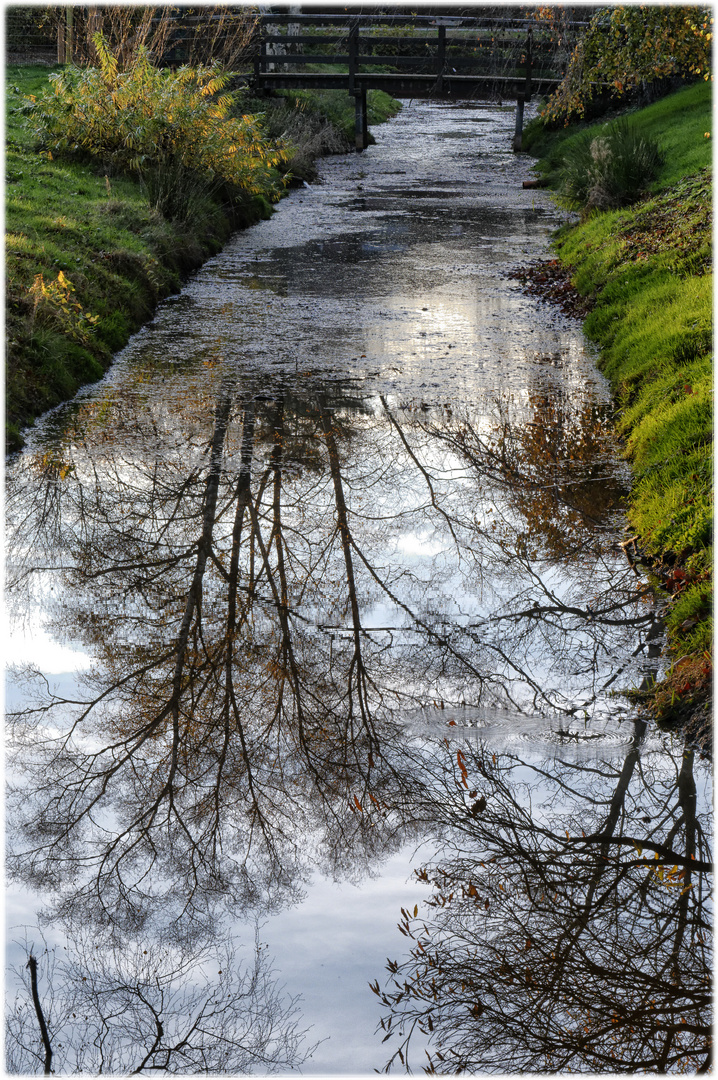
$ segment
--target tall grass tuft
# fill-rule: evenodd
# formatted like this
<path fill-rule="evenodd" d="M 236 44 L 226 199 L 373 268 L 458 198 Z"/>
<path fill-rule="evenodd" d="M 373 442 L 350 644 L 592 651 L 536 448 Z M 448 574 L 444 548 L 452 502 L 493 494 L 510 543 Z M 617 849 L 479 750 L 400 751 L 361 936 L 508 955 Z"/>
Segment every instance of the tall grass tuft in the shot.
<path fill-rule="evenodd" d="M 565 203 L 575 209 L 611 209 L 629 205 L 637 200 L 657 176 L 665 157 L 655 140 L 644 135 L 624 117 L 599 130 L 591 129 L 581 133 L 568 144 L 563 160 L 560 193 Z"/>
<path fill-rule="evenodd" d="M 167 163 L 146 165 L 140 172 L 141 185 L 150 206 L 168 220 L 192 227 L 216 213 L 217 207 L 213 198 L 220 190 L 221 182 L 211 180 L 205 175 L 185 167 L 181 162 L 171 161 Z"/>

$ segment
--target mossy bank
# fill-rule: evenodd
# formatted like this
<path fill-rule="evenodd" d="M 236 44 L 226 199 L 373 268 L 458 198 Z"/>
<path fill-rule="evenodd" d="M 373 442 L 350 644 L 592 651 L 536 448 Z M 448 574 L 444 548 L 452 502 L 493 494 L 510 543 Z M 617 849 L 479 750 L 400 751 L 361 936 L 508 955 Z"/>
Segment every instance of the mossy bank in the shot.
<path fill-rule="evenodd" d="M 131 334 L 150 318 L 159 299 L 178 291 L 184 279 L 221 248 L 233 231 L 272 215 L 272 205 L 266 197 L 248 194 L 230 201 L 198 195 L 192 200 L 192 212 L 179 221 L 150 207 L 147 194 L 137 179 L 91 160 L 72 160 L 39 151 L 22 110 L 29 96 L 42 94 L 52 70 L 42 66 L 11 66 L 7 68 L 6 245 L 6 447 L 11 451 L 22 447 L 21 429 L 43 412 L 72 397 L 81 385 L 99 379 Z M 350 149 L 344 128 L 353 116 L 352 104 L 345 94 L 260 102 L 270 137 L 283 136 L 293 147 L 282 168 L 297 182 L 312 178 L 316 156 Z M 401 106 L 385 95 L 372 95 L 370 121 L 384 120 Z"/>
<path fill-rule="evenodd" d="M 712 275 L 711 85 L 699 82 L 632 114 L 630 119 L 639 131 L 652 134 L 665 154 L 662 168 L 642 199 L 629 207 L 586 213 L 580 223 L 562 228 L 554 240 L 555 249 L 580 294 L 588 298 L 592 309 L 584 324 L 586 335 L 601 346 L 599 366 L 611 382 L 616 406 L 616 424 L 635 477 L 627 511 L 630 527 L 637 538 L 630 550 L 654 581 L 664 605 L 670 667 L 667 676 L 643 696 L 660 722 L 706 732 L 712 695 L 712 464 L 713 458 Z M 536 152 L 545 151 L 538 168 L 560 185 L 562 163 L 570 154 L 575 129 L 546 133 L 537 123 L 530 134 Z"/>

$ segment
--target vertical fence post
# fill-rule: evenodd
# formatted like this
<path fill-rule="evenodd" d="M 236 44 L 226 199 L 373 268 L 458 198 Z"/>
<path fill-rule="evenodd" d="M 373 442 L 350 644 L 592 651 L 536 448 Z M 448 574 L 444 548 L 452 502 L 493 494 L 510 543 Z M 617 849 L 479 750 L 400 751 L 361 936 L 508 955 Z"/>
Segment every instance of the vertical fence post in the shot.
<path fill-rule="evenodd" d="M 66 15 L 65 58 L 65 62 L 69 64 L 73 64 L 74 52 L 74 14 L 72 5 L 68 5 L 65 11 Z"/>
<path fill-rule="evenodd" d="M 524 93 L 525 101 L 529 101 L 531 96 L 532 90 L 531 84 L 532 78 L 532 30 L 530 27 L 528 30 L 525 54 L 525 89 Z"/>
<path fill-rule="evenodd" d="M 349 35 L 348 49 L 349 53 L 348 88 L 350 93 L 354 93 L 355 87 L 355 77 L 358 67 L 359 25 L 357 21 L 353 21 L 350 28 Z"/>
<path fill-rule="evenodd" d="M 524 105 L 524 97 L 517 94 L 516 109 L 515 132 L 513 142 L 513 149 L 515 153 L 522 150 L 522 133 Z"/>
<path fill-rule="evenodd" d="M 436 59 L 436 66 L 437 78 L 436 89 L 439 95 L 443 93 L 443 76 L 445 68 L 446 52 L 446 27 L 443 25 L 438 25 L 438 39 Z"/>
<path fill-rule="evenodd" d="M 349 60 L 348 69 L 348 89 L 350 94 L 354 96 L 355 104 L 355 148 L 358 153 L 365 148 L 367 124 L 366 113 L 366 91 L 358 87 L 356 83 L 356 77 L 359 65 L 358 59 L 359 55 L 359 21 L 354 19 L 350 27 L 348 45 Z"/>
<path fill-rule="evenodd" d="M 257 50 L 255 53 L 253 61 L 255 87 L 258 88 L 260 77 L 265 68 L 264 52 L 265 44 L 265 23 L 260 15 L 259 24 Z"/>
<path fill-rule="evenodd" d="M 354 92 L 355 104 L 355 146 L 357 153 L 366 148 L 368 127 L 367 118 L 367 95 L 365 89 L 355 88 Z"/>
<path fill-rule="evenodd" d="M 522 137 L 524 106 L 525 102 L 530 100 L 532 89 L 532 27 L 527 30 L 527 37 L 525 47 L 525 78 L 523 92 L 517 93 L 515 132 L 513 142 L 513 150 L 518 153 L 522 148 Z"/>

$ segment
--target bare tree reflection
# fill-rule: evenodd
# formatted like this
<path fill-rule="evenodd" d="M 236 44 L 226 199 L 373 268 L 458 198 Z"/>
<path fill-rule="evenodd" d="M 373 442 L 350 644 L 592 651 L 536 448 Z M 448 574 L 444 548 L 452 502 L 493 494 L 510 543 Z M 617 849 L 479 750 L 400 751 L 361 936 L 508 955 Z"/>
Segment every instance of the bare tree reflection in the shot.
<path fill-rule="evenodd" d="M 429 421 L 380 399 L 380 410 L 344 391 L 302 393 L 279 382 L 257 390 L 217 363 L 192 384 L 177 378 L 185 430 L 178 436 L 166 398 L 92 400 L 75 412 L 73 442 L 41 451 L 13 476 L 9 502 L 15 531 L 13 564 L 18 593 L 53 571 L 57 632 L 81 637 L 95 659 L 80 699 L 61 697 L 28 670 L 37 695 L 14 716 L 19 823 L 8 866 L 22 879 L 59 895 L 58 913 L 77 908 L 136 930 L 159 910 L 178 927 L 208 927 L 214 902 L 274 907 L 295 897 L 310 865 L 359 874 L 414 826 L 418 810 L 406 799 L 408 762 L 396 717 L 428 700 L 512 705 L 515 709 L 573 713 L 595 703 L 641 629 L 653 622 L 627 569 L 623 580 L 604 544 L 578 538 L 596 529 L 573 483 L 572 557 L 559 584 L 556 579 L 555 499 L 545 500 L 543 449 L 528 429 L 500 412 L 490 440 L 478 438 L 476 426 L 447 412 Z M 576 424 L 562 423 L 552 465 L 577 441 L 582 468 L 593 454 L 588 413 Z M 513 522 L 517 508 L 539 536 L 531 544 Z M 403 556 L 403 545 L 428 541 L 432 555 Z M 535 415 L 550 406 L 534 399 Z"/>
<path fill-rule="evenodd" d="M 430 1040 L 429 1072 L 637 1072 L 707 1071 L 711 1060 L 711 863 L 706 832 L 711 820 L 697 814 L 693 753 L 680 751 L 671 772 L 663 756 L 640 753 L 644 725 L 639 724 L 623 764 L 542 763 L 453 744 L 433 772 L 433 803 L 441 825 L 442 854 L 416 872 L 434 888 L 425 913 L 402 912 L 401 930 L 411 941 L 409 954 L 400 962 L 390 962 L 387 985 L 373 987 L 386 1009 L 381 1028 L 399 1042 L 388 1064 L 400 1060 L 408 1069 L 413 1042 Z"/>
<path fill-rule="evenodd" d="M 507 399 L 496 401 L 492 427 L 479 431 L 469 418 L 461 418 L 448 429 L 436 434 L 449 443 L 473 470 L 499 488 L 522 524 L 513 526 L 529 552 L 540 553 L 560 562 L 574 561 L 585 551 L 597 552 L 606 547 L 607 533 L 627 491 L 617 467 L 609 407 L 573 394 L 571 398 L 543 389 L 530 390 L 526 404 Z"/>
<path fill-rule="evenodd" d="M 436 828 L 444 852 L 420 871 L 435 886 L 430 916 L 402 921 L 415 946 L 382 994 L 386 1029 L 399 1032 L 399 1060 L 419 1030 L 436 1039 L 430 1067 L 470 1070 L 660 1069 L 703 1066 L 707 1052 L 708 844 L 697 814 L 692 757 L 686 756 L 671 775 L 642 753 L 640 725 L 623 764 L 539 764 L 449 745 L 449 763 L 428 742 L 411 743 L 401 722 L 416 707 L 469 704 L 563 717 L 607 707 L 607 690 L 633 669 L 656 626 L 647 592 L 617 552 L 612 524 L 621 485 L 604 465 L 605 431 L 590 405 L 576 409 L 533 392 L 527 407 L 498 401 L 493 412 L 410 409 L 385 397 L 360 402 L 346 386 L 328 390 L 265 381 L 259 388 L 216 363 L 196 383 L 176 379 L 184 430 L 177 434 L 166 398 L 90 400 L 74 412 L 75 433 L 23 458 L 10 483 L 12 590 L 27 600 L 51 584 L 53 629 L 85 644 L 94 661 L 77 695 L 63 695 L 28 667 L 28 694 L 12 719 L 14 786 L 9 870 L 17 879 L 51 893 L 54 914 L 125 935 L 155 935 L 160 947 L 203 947 L 223 910 L 266 912 L 296 899 L 311 868 L 358 878 L 405 840 Z"/>
<path fill-rule="evenodd" d="M 38 992 L 54 1074 L 107 1073 L 136 1074 L 153 1071 L 175 1074 L 217 1073 L 246 1074 L 258 1071 L 269 1074 L 297 1068 L 310 1054 L 296 1001 L 285 996 L 272 973 L 264 947 L 257 941 L 251 963 L 241 962 L 231 941 L 223 947 L 206 945 L 190 954 L 170 945 L 115 940 L 76 926 L 69 928 L 65 945 L 48 948 L 36 931 L 41 946 L 34 961 L 39 969 Z M 18 989 L 7 1013 L 6 1046 L 8 1073 L 35 1073 L 47 1061 L 31 999 L 30 978 L 25 967 L 15 972 Z M 25 941 L 26 952 L 32 957 L 32 947 Z"/>
<path fill-rule="evenodd" d="M 533 393 L 528 413 L 510 400 L 494 401 L 492 417 L 447 409 L 439 419 L 408 407 L 393 408 L 382 398 L 385 413 L 418 468 L 432 506 L 447 522 L 464 571 L 462 585 L 472 580 L 479 599 L 459 630 L 464 652 L 484 674 L 484 698 L 499 692 L 517 709 L 572 713 L 592 706 L 648 646 L 655 619 L 650 591 L 618 557 L 614 526 L 623 490 L 610 456 L 611 444 L 605 415 L 593 404 L 567 406 L 554 397 Z"/>
<path fill-rule="evenodd" d="M 217 896 L 241 906 L 259 902 L 271 906 L 290 898 L 313 861 L 345 866 L 348 849 L 356 865 L 395 843 L 385 789 L 394 774 L 384 763 L 376 726 L 387 693 L 372 680 L 365 654 L 374 645 L 362 632 L 347 529 L 336 436 L 327 411 L 319 406 L 318 420 L 328 454 L 331 487 L 311 472 L 307 483 L 319 493 L 318 509 L 306 501 L 304 488 L 285 497 L 282 469 L 288 442 L 282 397 L 246 397 L 231 431 L 232 391 L 223 381 L 217 395 L 205 463 L 182 472 L 176 461 L 144 457 L 104 461 L 104 444 L 86 442 L 87 457 L 67 474 L 62 511 L 72 523 L 63 532 L 65 590 L 59 619 L 78 628 L 100 662 L 85 679 L 87 697 L 76 702 L 46 693 L 16 716 L 15 735 L 27 781 L 15 793 L 27 807 L 28 784 L 35 791 L 11 865 L 27 881 L 65 893 L 65 911 L 75 910 L 81 897 L 86 909 L 128 927 L 140 927 L 159 907 L 197 928 Z M 352 642 L 322 633 L 297 607 L 300 599 L 352 614 Z M 257 447 L 269 446 L 265 462 L 252 460 Z"/>

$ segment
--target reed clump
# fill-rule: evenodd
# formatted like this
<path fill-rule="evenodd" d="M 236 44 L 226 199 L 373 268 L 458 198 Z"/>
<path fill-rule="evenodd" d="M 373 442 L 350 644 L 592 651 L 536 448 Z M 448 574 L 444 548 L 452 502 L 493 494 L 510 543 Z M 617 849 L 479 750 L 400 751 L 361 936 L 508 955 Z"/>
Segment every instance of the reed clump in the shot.
<path fill-rule="evenodd" d="M 665 158 L 656 140 L 641 133 L 637 126 L 624 117 L 598 130 L 588 129 L 571 142 L 563 159 L 560 193 L 565 204 L 574 209 L 588 210 L 595 209 L 605 210 L 632 204 L 648 189 L 657 176 Z"/>

